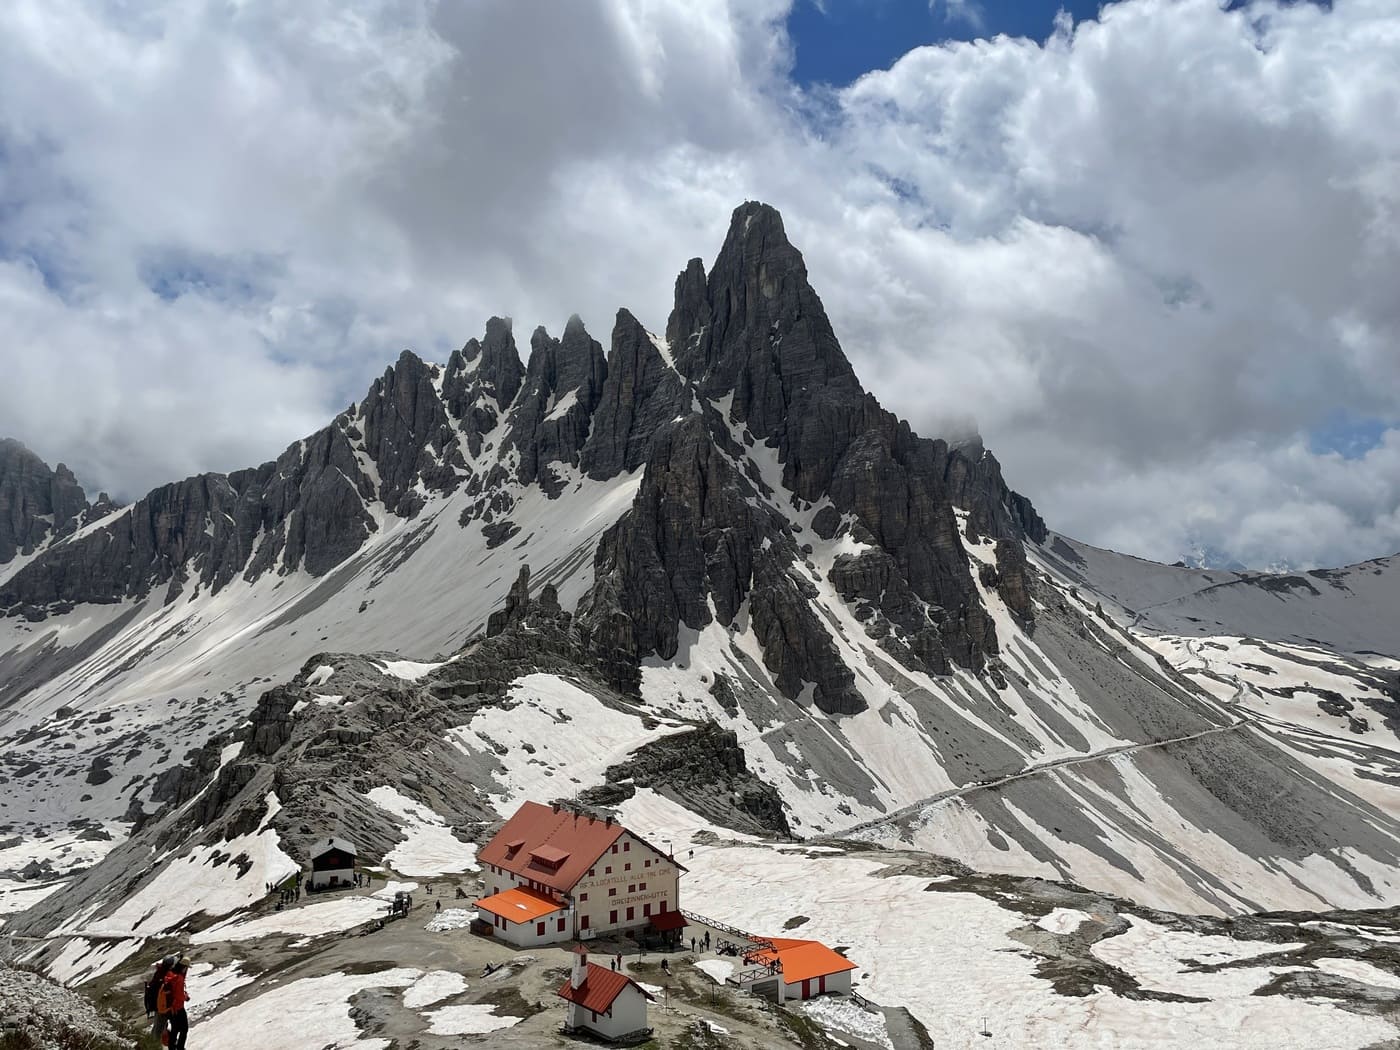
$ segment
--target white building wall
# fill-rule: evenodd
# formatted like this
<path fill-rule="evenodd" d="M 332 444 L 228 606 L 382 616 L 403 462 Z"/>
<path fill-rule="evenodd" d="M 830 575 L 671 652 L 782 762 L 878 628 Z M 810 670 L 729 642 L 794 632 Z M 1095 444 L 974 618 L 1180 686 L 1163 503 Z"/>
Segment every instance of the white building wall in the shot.
<path fill-rule="evenodd" d="M 493 937 L 519 947 L 531 947 L 556 943 L 571 939 L 571 923 L 566 919 L 564 932 L 558 932 L 558 920 L 565 914 L 561 912 L 551 913 L 543 918 L 523 923 L 514 923 L 500 918 L 483 909 L 479 913 L 493 924 Z M 540 934 L 537 927 L 540 922 L 544 922 L 544 933 Z"/>
<path fill-rule="evenodd" d="M 311 873 L 309 884 L 313 889 L 319 889 L 329 887 L 333 878 L 339 879 L 337 886 L 347 886 L 353 883 L 354 868 L 350 868 L 315 871 Z"/>
<path fill-rule="evenodd" d="M 667 911 L 680 911 L 679 890 L 679 870 L 674 862 L 652 850 L 629 833 L 624 833 L 616 844 L 618 852 L 607 851 L 574 888 L 574 902 L 580 929 L 596 933 L 643 928 L 655 915 L 662 914 L 661 904 L 665 902 Z M 617 911 L 617 922 L 611 921 L 611 911 Z M 633 918 L 627 919 L 628 907 L 633 908 Z"/>
<path fill-rule="evenodd" d="M 822 994 L 835 994 L 850 995 L 852 988 L 852 971 L 848 970 L 839 973 L 826 975 L 824 989 L 820 978 L 812 978 L 808 986 L 808 998 L 814 998 Z M 804 999 L 802 981 L 789 984 L 783 982 L 780 1002 Z"/>
<path fill-rule="evenodd" d="M 592 1012 L 574 1003 L 569 1004 L 567 1024 L 571 1027 L 584 1027 L 605 1038 L 613 1039 L 647 1028 L 647 1007 L 648 1001 L 644 995 L 634 987 L 629 985 L 620 992 L 608 1013 L 599 1013 L 595 1019 Z"/>

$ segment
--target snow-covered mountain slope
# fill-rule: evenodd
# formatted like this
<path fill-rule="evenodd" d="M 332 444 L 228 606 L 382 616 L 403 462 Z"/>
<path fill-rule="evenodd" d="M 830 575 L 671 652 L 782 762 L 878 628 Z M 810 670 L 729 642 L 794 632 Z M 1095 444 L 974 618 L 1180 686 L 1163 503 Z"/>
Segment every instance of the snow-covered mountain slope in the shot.
<path fill-rule="evenodd" d="M 1229 635 L 1308 646 L 1334 652 L 1400 657 L 1400 554 L 1336 569 L 1318 569 L 1294 575 L 1197 569 L 1164 565 L 1098 548 L 1052 533 L 1033 552 L 1051 572 L 1100 596 L 1105 608 L 1148 632 L 1199 637 Z"/>

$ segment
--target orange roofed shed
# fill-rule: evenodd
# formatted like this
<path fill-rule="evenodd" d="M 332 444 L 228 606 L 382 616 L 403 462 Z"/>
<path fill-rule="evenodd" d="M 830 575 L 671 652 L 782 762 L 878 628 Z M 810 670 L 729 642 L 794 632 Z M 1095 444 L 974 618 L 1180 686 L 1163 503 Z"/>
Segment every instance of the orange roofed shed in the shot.
<path fill-rule="evenodd" d="M 857 967 L 855 963 L 817 941 L 786 938 L 765 938 L 762 945 L 745 954 L 744 961 L 759 965 L 779 964 L 785 983 L 792 985 L 853 970 Z"/>
<path fill-rule="evenodd" d="M 549 896 L 526 888 L 516 887 L 478 900 L 477 907 L 512 923 L 522 923 L 533 921 L 563 908 L 563 904 Z"/>

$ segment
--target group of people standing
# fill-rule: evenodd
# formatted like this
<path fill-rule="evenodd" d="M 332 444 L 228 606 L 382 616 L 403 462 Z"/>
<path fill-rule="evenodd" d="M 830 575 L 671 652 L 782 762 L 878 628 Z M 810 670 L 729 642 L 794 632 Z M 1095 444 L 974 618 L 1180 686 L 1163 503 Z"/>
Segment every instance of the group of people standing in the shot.
<path fill-rule="evenodd" d="M 156 963 L 154 971 L 145 988 L 145 1009 L 148 1018 L 153 1018 L 152 1033 L 163 1045 L 175 1050 L 185 1050 L 189 1024 L 186 1008 L 188 1001 L 186 977 L 190 964 L 190 958 L 183 956 L 166 956 Z"/>

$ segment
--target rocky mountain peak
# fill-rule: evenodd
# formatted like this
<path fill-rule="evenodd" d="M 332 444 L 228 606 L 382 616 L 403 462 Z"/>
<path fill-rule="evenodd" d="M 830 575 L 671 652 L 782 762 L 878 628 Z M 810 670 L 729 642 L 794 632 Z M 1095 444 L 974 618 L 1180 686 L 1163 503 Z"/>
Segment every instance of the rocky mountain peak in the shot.
<path fill-rule="evenodd" d="M 0 566 L 19 555 L 30 554 L 48 538 L 65 536 L 77 528 L 88 507 L 83 490 L 70 470 L 61 462 L 52 470 L 19 440 L 0 438 Z"/>
<path fill-rule="evenodd" d="M 860 397 L 861 389 L 826 316 L 822 303 L 810 284 L 801 254 L 788 240 L 779 214 L 770 206 L 749 201 L 735 210 L 726 240 L 706 280 L 702 297 L 697 283 L 699 269 L 693 261 L 677 281 L 677 303 L 668 327 L 676 367 L 708 397 L 718 398 L 732 392 L 731 420 L 746 423 L 756 436 L 767 438 L 781 433 L 783 421 L 796 403 L 816 395 Z"/>

